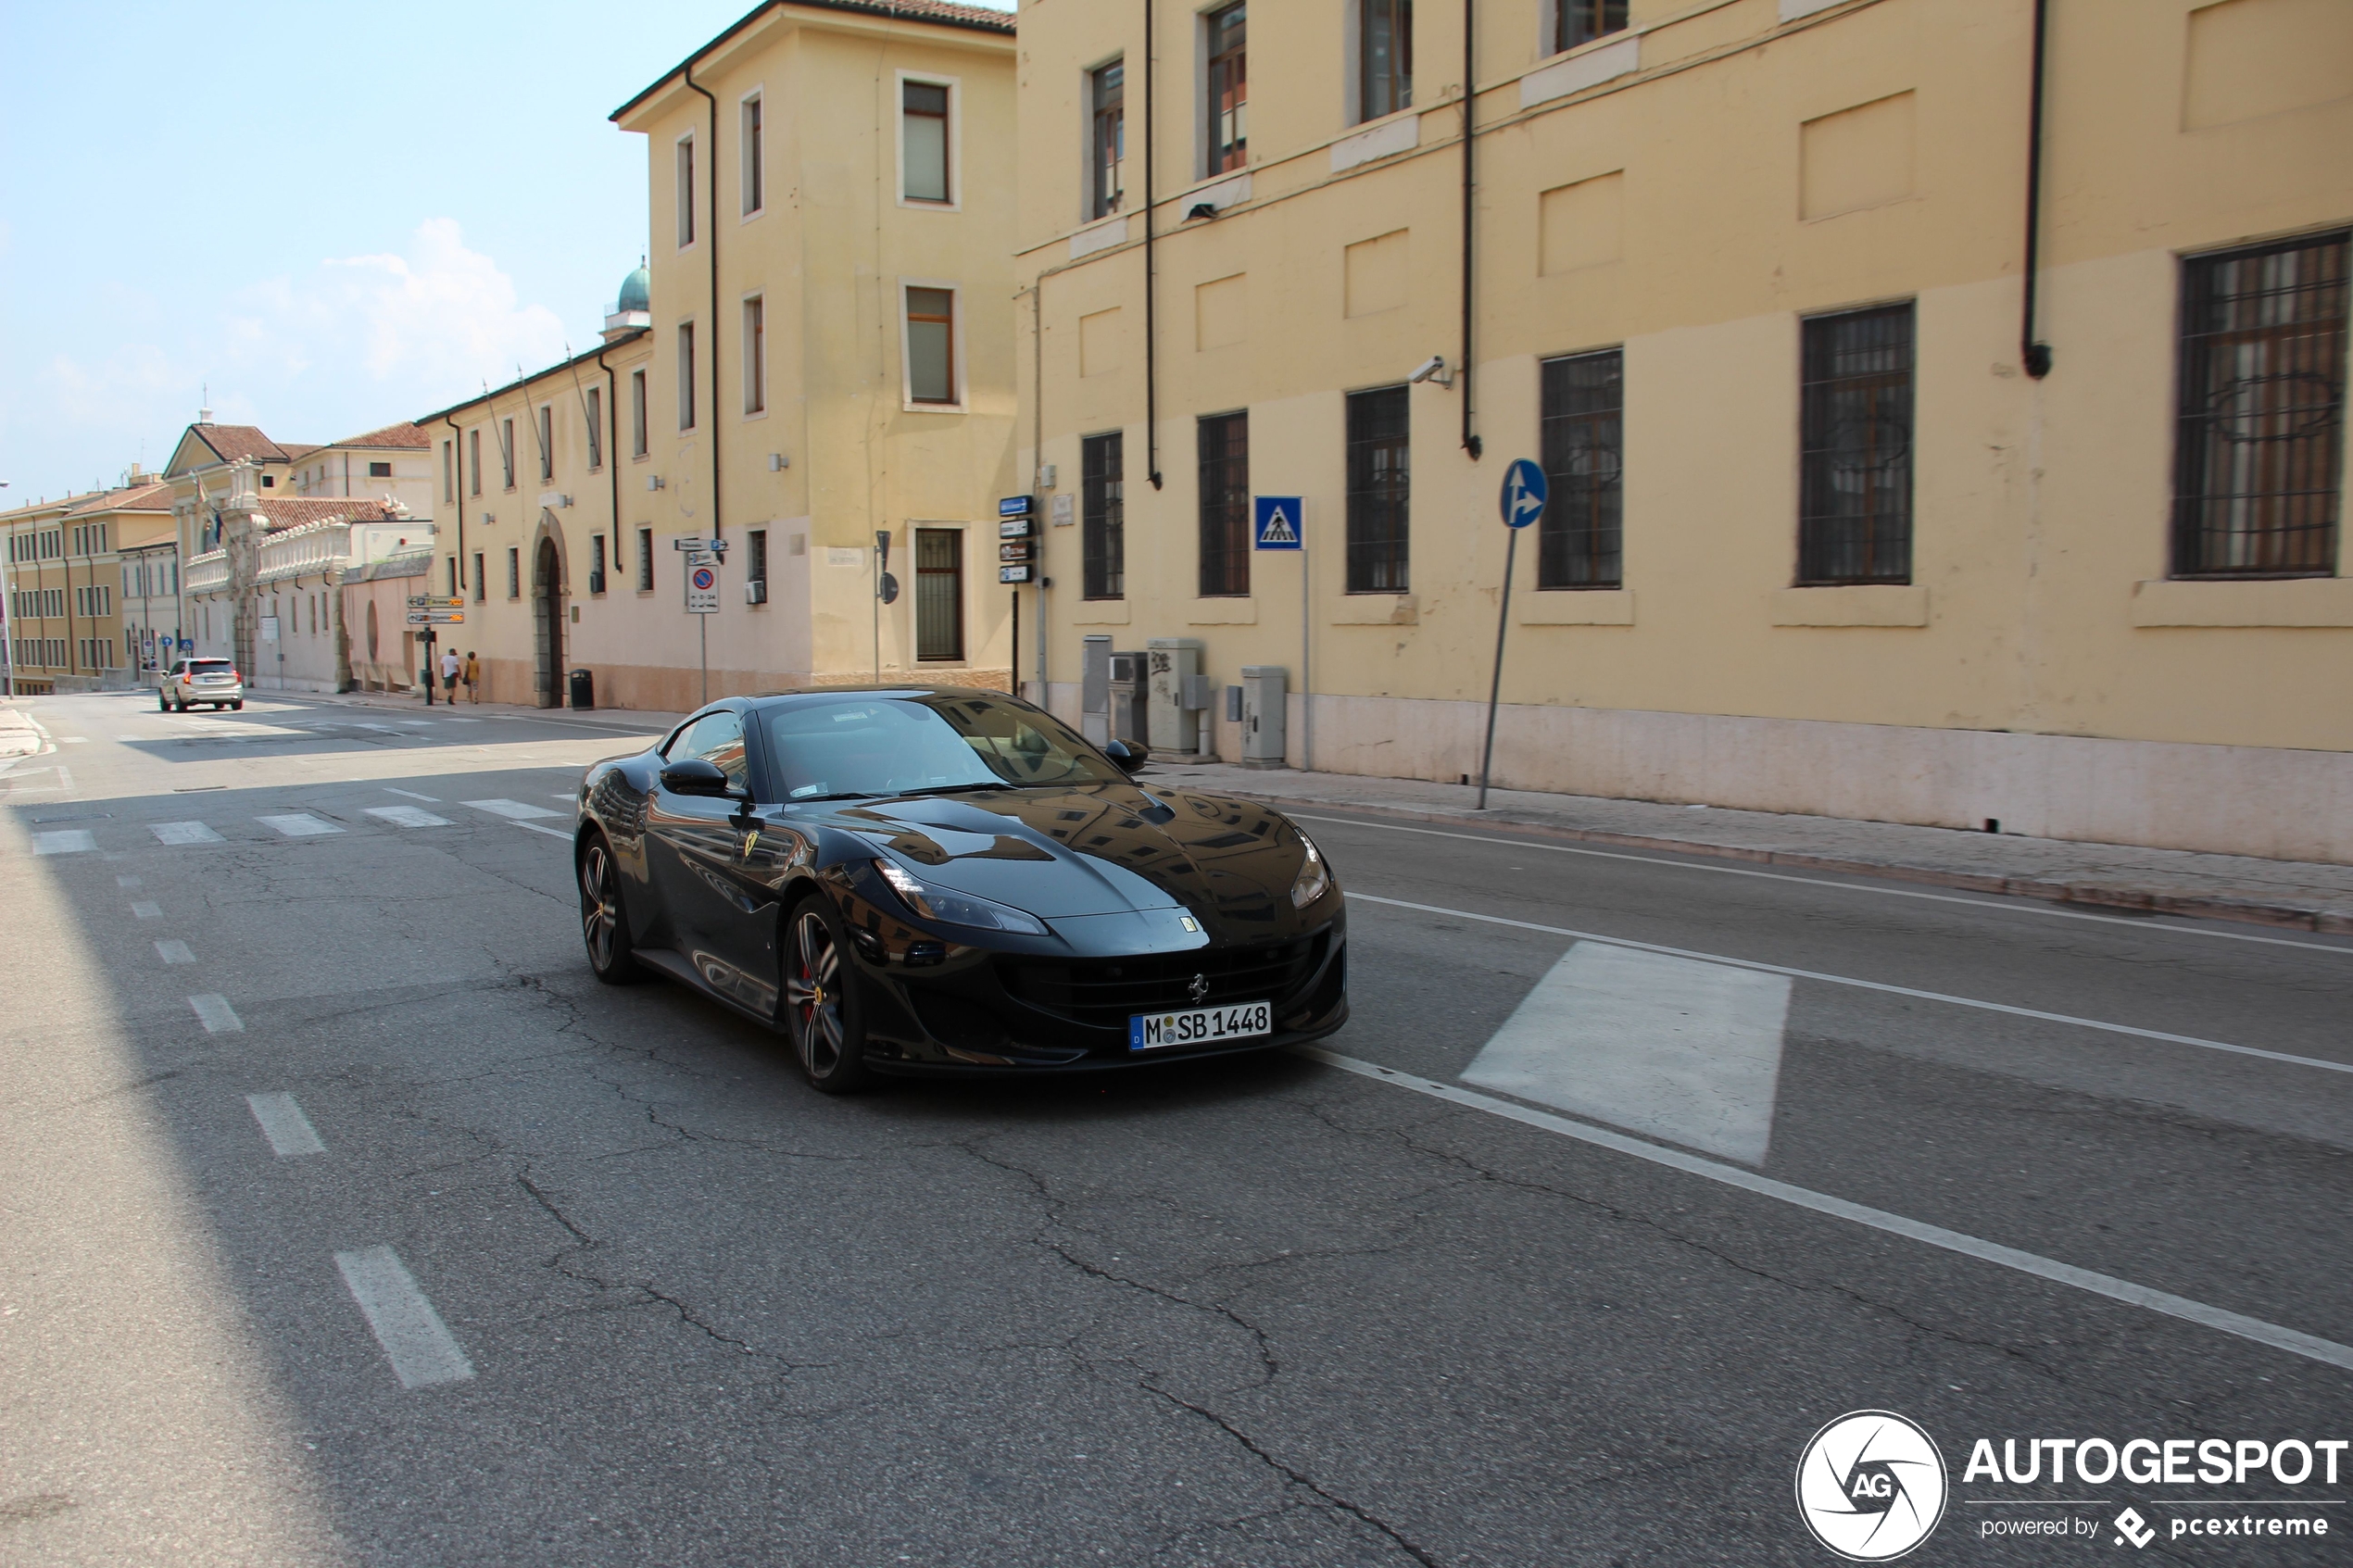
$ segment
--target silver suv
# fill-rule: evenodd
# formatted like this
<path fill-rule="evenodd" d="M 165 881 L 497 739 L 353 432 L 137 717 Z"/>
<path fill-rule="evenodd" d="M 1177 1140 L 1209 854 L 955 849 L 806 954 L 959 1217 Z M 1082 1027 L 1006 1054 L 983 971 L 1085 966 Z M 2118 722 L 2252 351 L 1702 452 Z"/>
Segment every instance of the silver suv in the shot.
<path fill-rule="evenodd" d="M 243 709 L 245 695 L 241 673 L 228 658 L 193 658 L 175 660 L 159 679 L 159 708 L 167 712 L 176 709 L 183 713 L 196 704 L 208 703 L 217 710 L 223 707 Z"/>

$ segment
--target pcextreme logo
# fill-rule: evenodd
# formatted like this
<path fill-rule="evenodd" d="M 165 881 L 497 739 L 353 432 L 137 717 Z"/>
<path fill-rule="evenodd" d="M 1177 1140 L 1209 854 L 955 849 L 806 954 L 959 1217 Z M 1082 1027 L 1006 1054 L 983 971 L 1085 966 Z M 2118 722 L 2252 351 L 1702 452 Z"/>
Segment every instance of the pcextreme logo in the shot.
<path fill-rule="evenodd" d="M 1886 1411 L 1861 1411 L 1840 1416 L 1818 1431 L 1803 1449 L 1796 1470 L 1795 1490 L 1798 1512 L 1816 1538 L 1830 1550 L 1851 1562 L 1875 1562 L 1894 1560 L 1914 1549 L 1934 1531 L 1944 1512 L 1948 1490 L 1947 1474 L 1940 1453 L 1925 1430 L 1906 1418 Z"/>

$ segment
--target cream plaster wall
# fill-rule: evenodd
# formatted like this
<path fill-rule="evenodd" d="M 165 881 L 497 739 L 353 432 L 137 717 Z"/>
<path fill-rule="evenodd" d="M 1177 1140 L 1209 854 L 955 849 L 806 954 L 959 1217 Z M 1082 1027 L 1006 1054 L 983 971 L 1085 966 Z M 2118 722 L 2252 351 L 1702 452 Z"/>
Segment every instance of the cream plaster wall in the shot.
<path fill-rule="evenodd" d="M 2060 9 L 2050 52 L 2042 323 L 2057 369 L 2038 383 L 2019 367 L 2029 1 L 1865 0 L 1783 25 L 1771 0 L 1636 9 L 1631 73 L 1522 109 L 1522 74 L 1539 64 L 1536 0 L 1482 5 L 1476 407 L 1483 459 L 1460 448 L 1461 389 L 1413 388 L 1412 595 L 1342 594 L 1344 395 L 1459 349 L 1459 14 L 1422 7 L 1416 151 L 1334 174 L 1328 145 L 1346 133 L 1337 6 L 1271 7 L 1253 19 L 1251 194 L 1211 220 L 1189 222 L 1192 16 L 1163 12 L 1158 490 L 1151 483 L 1141 341 L 1108 372 L 1080 363 L 1080 320 L 1142 315 L 1142 237 L 1077 257 L 1085 69 L 1126 51 L 1131 197 L 1140 194 L 1140 14 L 1036 0 L 1023 8 L 1021 275 L 1041 292 L 1037 342 L 1023 344 L 1020 472 L 1043 460 L 1075 496 L 1084 434 L 1126 431 L 1127 596 L 1115 606 L 1081 600 L 1080 528 L 1047 528 L 1044 639 L 1053 689 L 1076 681 L 1082 635 L 1198 636 L 1221 684 L 1250 663 L 1302 665 L 1299 563 L 1261 554 L 1249 601 L 1195 599 L 1194 418 L 1250 409 L 1253 492 L 1307 496 L 1319 766 L 1447 779 L 1466 771 L 1453 704 L 1475 712 L 1488 684 L 1505 542 L 1494 501 L 1505 460 L 1537 454 L 1541 358 L 1622 345 L 1626 387 L 1625 590 L 1534 594 L 1532 551 L 1521 551 L 1497 768 L 1521 785 L 1972 825 L 2272 853 L 2353 857 L 2341 831 L 2304 822 L 2353 788 L 2353 629 L 2332 583 L 2167 583 L 2179 256 L 2353 221 L 2353 93 L 2232 119 L 2231 93 L 2280 96 L 2243 58 L 2338 47 L 2322 14 L 2294 0 L 2239 0 L 2233 71 L 2201 77 L 2196 128 L 2183 130 L 2193 11 L 2189 0 L 2090 0 Z M 1917 302 L 1914 561 L 1908 586 L 1794 589 L 1800 320 L 1806 314 L 1904 298 Z M 1543 193 L 1615 174 L 1617 232 L 1544 270 Z M 1409 286 L 1395 307 L 1350 316 L 1348 246 L 1403 231 Z M 1803 128 L 1898 97 L 1912 150 Z M 1194 291 L 1215 281 L 1246 326 L 1202 348 Z M 1022 675 L 1035 679 L 1038 646 L 1026 604 Z"/>

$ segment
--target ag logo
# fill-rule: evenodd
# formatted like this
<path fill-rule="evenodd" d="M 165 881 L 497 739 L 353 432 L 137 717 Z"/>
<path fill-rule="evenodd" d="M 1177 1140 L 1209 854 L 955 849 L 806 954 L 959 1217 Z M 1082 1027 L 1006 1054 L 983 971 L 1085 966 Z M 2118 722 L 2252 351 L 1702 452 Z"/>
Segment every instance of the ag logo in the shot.
<path fill-rule="evenodd" d="M 1802 1451 L 1794 1483 L 1800 1514 L 1817 1539 L 1837 1555 L 1854 1562 L 1885 1562 L 1903 1556 L 1927 1538 L 1940 1520 L 1947 1500 L 1947 1475 L 1940 1454 L 1924 1430 L 1908 1419 L 1887 1411 L 1865 1411 L 1843 1415 L 1817 1432 Z"/>

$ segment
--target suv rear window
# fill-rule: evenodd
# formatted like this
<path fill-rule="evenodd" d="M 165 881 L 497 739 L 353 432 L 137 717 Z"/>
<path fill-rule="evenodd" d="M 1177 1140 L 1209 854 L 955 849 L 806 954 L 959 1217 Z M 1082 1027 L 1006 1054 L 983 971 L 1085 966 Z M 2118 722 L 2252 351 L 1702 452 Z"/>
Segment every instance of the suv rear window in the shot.
<path fill-rule="evenodd" d="M 233 666 L 232 660 L 222 658 L 200 658 L 188 660 L 186 667 L 190 672 L 203 672 L 231 670 Z"/>

